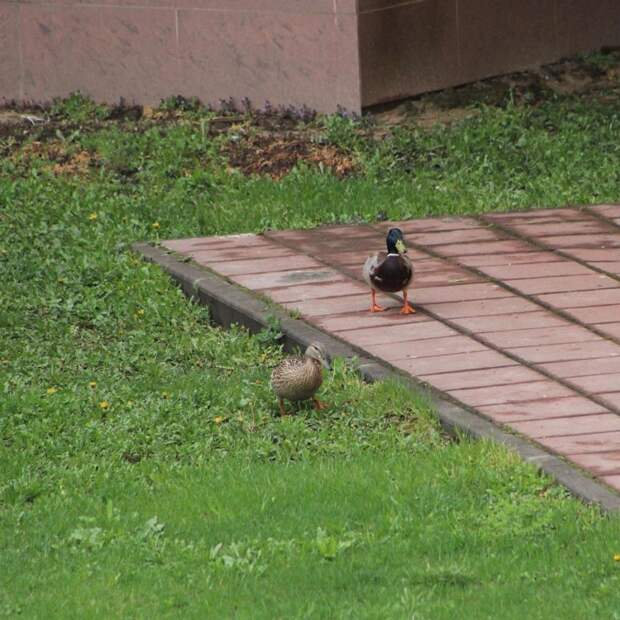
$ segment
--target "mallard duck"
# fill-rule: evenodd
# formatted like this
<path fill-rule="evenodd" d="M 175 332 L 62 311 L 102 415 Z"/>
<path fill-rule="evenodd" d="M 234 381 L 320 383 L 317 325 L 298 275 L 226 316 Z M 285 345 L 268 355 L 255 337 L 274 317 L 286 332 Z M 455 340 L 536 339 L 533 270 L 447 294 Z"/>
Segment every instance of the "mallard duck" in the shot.
<path fill-rule="evenodd" d="M 403 295 L 403 304 L 401 314 L 410 314 L 416 311 L 408 304 L 408 295 L 407 291 L 413 276 L 413 269 L 411 261 L 406 255 L 407 251 L 402 232 L 399 228 L 393 228 L 388 231 L 386 242 L 387 246 L 387 252 L 382 251 L 368 257 L 363 268 L 364 279 L 371 289 L 371 312 L 377 312 L 385 310 L 376 303 L 376 290 L 391 293 L 402 291 Z"/>
<path fill-rule="evenodd" d="M 279 400 L 279 409 L 282 416 L 286 415 L 284 400 L 295 401 L 300 401 L 312 398 L 316 409 L 319 410 L 325 407 L 314 395 L 323 382 L 322 367 L 329 368 L 328 358 L 322 343 L 314 342 L 308 346 L 303 356 L 293 356 L 285 358 L 272 372 L 271 379 L 271 385 Z"/>

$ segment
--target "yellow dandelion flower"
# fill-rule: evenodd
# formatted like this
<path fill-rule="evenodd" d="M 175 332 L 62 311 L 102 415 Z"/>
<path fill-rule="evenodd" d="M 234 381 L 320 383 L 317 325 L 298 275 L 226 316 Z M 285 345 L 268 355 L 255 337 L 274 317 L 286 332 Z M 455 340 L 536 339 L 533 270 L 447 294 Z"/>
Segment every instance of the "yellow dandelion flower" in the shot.
<path fill-rule="evenodd" d="M 615 562 L 620 562 L 620 554 L 614 554 L 613 558 Z"/>
<path fill-rule="evenodd" d="M 219 425 L 220 424 L 223 422 L 224 418 L 221 416 L 217 416 L 214 418 L 214 422 Z"/>
<path fill-rule="evenodd" d="M 47 389 L 47 393 L 48 395 L 52 395 L 58 392 L 58 388 L 54 387 L 50 387 Z"/>
<path fill-rule="evenodd" d="M 89 220 L 92 221 L 96 221 L 98 217 L 97 213 L 96 212 L 92 212 L 88 217 Z"/>
<path fill-rule="evenodd" d="M 128 400 L 130 401 L 127 401 L 127 405 L 129 406 L 133 406 L 134 402 L 132 400 Z"/>
<path fill-rule="evenodd" d="M 108 401 L 104 400 L 98 403 L 100 404 L 98 405 L 100 409 L 105 410 L 109 409 L 110 405 Z"/>
<path fill-rule="evenodd" d="M 89 387 L 92 389 L 96 388 L 97 386 L 97 382 L 95 381 L 90 381 L 89 383 Z"/>
<path fill-rule="evenodd" d="M 157 221 L 152 224 L 152 227 L 157 230 L 158 229 L 160 228 L 160 223 Z"/>
<path fill-rule="evenodd" d="M 162 396 L 164 399 L 168 399 L 169 397 L 169 393 L 165 391 L 163 393 L 162 391 Z"/>

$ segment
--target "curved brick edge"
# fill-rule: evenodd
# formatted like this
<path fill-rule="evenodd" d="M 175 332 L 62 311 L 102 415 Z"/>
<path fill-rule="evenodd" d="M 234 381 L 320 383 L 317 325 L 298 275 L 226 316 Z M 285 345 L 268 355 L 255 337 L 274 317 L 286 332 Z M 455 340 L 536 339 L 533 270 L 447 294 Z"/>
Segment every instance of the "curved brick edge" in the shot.
<path fill-rule="evenodd" d="M 411 388 L 425 393 L 444 430 L 453 437 L 463 434 L 472 438 L 494 441 L 518 453 L 522 459 L 549 475 L 575 496 L 585 502 L 595 504 L 607 512 L 620 510 L 620 495 L 574 466 L 523 437 L 504 430 L 480 415 L 451 400 L 442 392 L 395 369 L 388 364 L 370 356 L 364 355 L 349 345 L 299 319 L 293 318 L 279 307 L 209 271 L 158 247 L 143 243 L 136 243 L 131 247 L 145 259 L 160 266 L 177 282 L 186 295 L 209 307 L 212 321 L 227 328 L 236 323 L 255 333 L 268 326 L 273 317 L 279 320 L 285 350 L 292 351 L 297 348 L 304 348 L 312 341 L 321 341 L 331 356 L 358 360 L 357 369 L 365 381 L 372 382 L 390 378 L 401 380 Z"/>

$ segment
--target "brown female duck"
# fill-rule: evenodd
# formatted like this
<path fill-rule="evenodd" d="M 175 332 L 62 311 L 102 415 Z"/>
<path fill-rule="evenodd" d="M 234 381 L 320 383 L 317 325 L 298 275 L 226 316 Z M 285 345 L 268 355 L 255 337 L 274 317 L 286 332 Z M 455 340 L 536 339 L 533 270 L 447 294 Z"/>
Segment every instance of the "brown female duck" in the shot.
<path fill-rule="evenodd" d="M 293 402 L 312 399 L 317 410 L 321 409 L 325 406 L 314 395 L 323 382 L 322 367 L 329 368 L 327 354 L 322 344 L 315 342 L 308 346 L 303 356 L 294 356 L 285 358 L 273 371 L 271 377 L 271 385 L 279 400 L 279 407 L 281 415 L 286 415 L 284 404 L 285 399 Z"/>

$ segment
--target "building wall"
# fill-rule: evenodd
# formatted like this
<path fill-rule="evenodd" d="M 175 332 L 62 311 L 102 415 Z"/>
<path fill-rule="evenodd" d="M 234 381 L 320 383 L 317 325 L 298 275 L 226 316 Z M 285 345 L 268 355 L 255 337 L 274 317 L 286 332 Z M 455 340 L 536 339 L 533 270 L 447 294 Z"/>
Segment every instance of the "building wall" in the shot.
<path fill-rule="evenodd" d="M 520 69 L 605 45 L 620 45 L 620 0 L 0 0 L 0 99 L 46 101 L 79 89 L 99 101 L 154 104 L 171 95 L 196 96 L 208 104 L 232 97 L 239 103 L 247 96 L 255 107 L 262 107 L 268 99 L 272 105 L 304 105 L 323 111 L 334 111 L 338 105 L 355 112 L 362 107 Z"/>
<path fill-rule="evenodd" d="M 553 61 L 572 54 L 620 44 L 620 0 L 401 0 L 359 0 L 359 36 L 361 55 L 362 102 L 365 106 L 431 90 L 452 86 Z"/>
<path fill-rule="evenodd" d="M 356 0 L 44 0 L 14 1 L 0 0 L 0 97 L 40 101 L 66 95 L 78 89 L 100 101 L 117 102 L 122 97 L 129 102 L 154 104 L 171 95 L 198 96 L 203 102 L 216 103 L 231 96 L 239 102 L 247 96 L 255 107 L 262 107 L 267 99 L 274 105 L 304 105 L 321 110 L 334 110 L 337 102 L 348 109 L 359 110 L 360 98 Z"/>
<path fill-rule="evenodd" d="M 19 19 L 19 6 L 15 3 L 0 1 L 0 95 L 8 99 L 17 99 L 21 97 L 20 82 L 20 60 L 19 56 L 20 44 Z"/>

